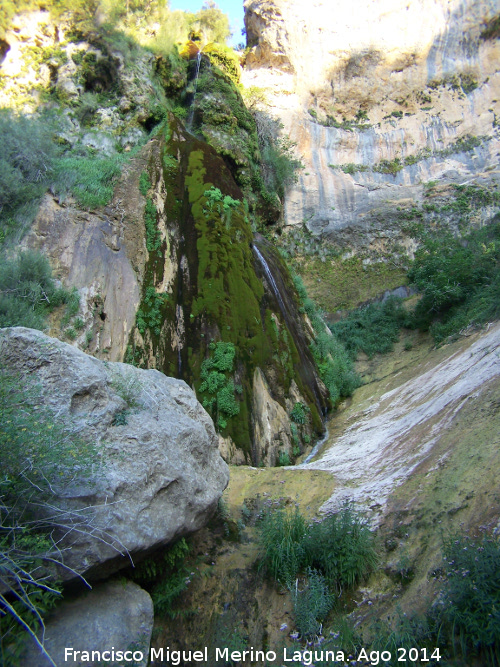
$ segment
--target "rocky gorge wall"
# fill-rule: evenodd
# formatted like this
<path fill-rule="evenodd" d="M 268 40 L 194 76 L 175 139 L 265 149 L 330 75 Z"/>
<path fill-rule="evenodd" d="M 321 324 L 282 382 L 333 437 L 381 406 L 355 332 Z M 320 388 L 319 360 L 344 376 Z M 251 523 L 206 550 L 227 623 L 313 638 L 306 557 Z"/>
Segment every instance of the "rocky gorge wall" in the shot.
<path fill-rule="evenodd" d="M 128 47 L 93 26 L 74 32 L 68 16 L 56 29 L 47 11 L 18 16 L 6 38 L 8 46 L 2 66 L 2 99 L 14 114 L 58 114 L 58 124 L 51 129 L 64 153 L 86 158 L 90 173 L 106 160 L 115 165 L 108 203 L 81 199 L 89 183 L 74 191 L 59 192 L 55 186 L 46 194 L 21 247 L 39 250 L 47 256 L 55 273 L 64 284 L 78 290 L 80 301 L 76 328 L 62 324 L 57 315 L 51 321 L 50 334 L 72 340 L 80 348 L 104 360 L 126 362 L 181 378 L 194 388 L 216 424 L 224 457 L 232 462 L 275 465 L 280 455 L 290 462 L 300 454 L 312 435 L 322 431 L 322 416 L 329 401 L 308 348 L 312 334 L 298 310 L 298 298 L 286 266 L 276 258 L 272 261 L 287 302 L 286 316 L 254 252 L 252 225 L 264 210 L 273 218 L 277 200 L 267 192 L 260 172 L 261 159 L 254 119 L 246 108 L 234 79 L 240 70 L 236 57 L 213 64 L 209 55 L 218 48 L 211 44 L 198 59 L 196 43 L 188 43 L 195 53 L 158 55 L 129 41 Z M 307 407 L 307 424 L 300 426 L 301 436 L 292 435 L 290 412 L 297 403 Z M 267 411 L 266 425 L 253 411 L 264 403 Z"/>
<path fill-rule="evenodd" d="M 263 88 L 267 97 L 267 111 L 281 118 L 285 132 L 295 143 L 305 165 L 296 185 L 289 191 L 285 206 L 285 225 L 297 225 L 305 221 L 310 230 L 342 245 L 358 245 L 375 250 L 385 249 L 396 240 L 411 251 L 411 239 L 400 231 L 413 207 L 421 208 L 426 201 L 424 184 L 435 180 L 454 185 L 477 183 L 486 193 L 494 192 L 499 180 L 498 162 L 499 138 L 497 123 L 500 95 L 499 42 L 484 30 L 498 11 L 497 2 L 426 2 L 342 3 L 245 0 L 245 18 L 249 51 L 244 72 L 244 83 Z M 477 205 L 475 221 L 490 219 L 491 209 Z"/>

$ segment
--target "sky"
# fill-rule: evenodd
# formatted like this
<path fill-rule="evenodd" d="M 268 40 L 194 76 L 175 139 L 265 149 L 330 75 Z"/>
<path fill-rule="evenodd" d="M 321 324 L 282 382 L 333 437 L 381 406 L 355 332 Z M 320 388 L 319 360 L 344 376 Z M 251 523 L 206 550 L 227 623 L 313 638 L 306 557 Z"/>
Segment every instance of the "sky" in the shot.
<path fill-rule="evenodd" d="M 244 27 L 243 18 L 243 0 L 215 0 L 216 4 L 224 13 L 228 14 L 233 35 L 231 42 L 232 45 L 236 45 L 241 42 L 245 42 L 245 38 L 242 36 L 241 31 Z M 203 5 L 203 0 L 170 0 L 169 5 L 172 10 L 178 9 L 194 13 L 200 10 Z"/>

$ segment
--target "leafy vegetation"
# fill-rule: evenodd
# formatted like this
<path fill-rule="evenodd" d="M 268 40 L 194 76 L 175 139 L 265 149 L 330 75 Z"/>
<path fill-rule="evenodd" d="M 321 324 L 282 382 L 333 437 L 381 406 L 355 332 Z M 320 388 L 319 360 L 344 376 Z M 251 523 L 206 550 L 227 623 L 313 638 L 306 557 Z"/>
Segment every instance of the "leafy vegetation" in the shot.
<path fill-rule="evenodd" d="M 294 610 L 294 614 L 296 625 L 302 637 L 307 638 L 313 637 L 319 634 L 322 620 L 326 617 L 333 606 L 334 602 L 334 597 L 329 591 L 327 582 L 324 576 L 316 570 L 309 568 L 306 570 L 307 582 L 303 589 L 299 591 L 298 584 L 292 591 Z"/>
<path fill-rule="evenodd" d="M 485 29 L 481 32 L 480 37 L 482 40 L 496 39 L 500 38 L 500 14 L 498 14 L 490 20 L 487 25 Z"/>
<path fill-rule="evenodd" d="M 208 56 L 212 64 L 216 66 L 228 76 L 236 86 L 240 83 L 241 70 L 238 57 L 232 48 L 216 43 L 211 43 L 206 45 L 203 50 L 203 54 Z"/>
<path fill-rule="evenodd" d="M 57 153 L 56 147 L 52 140 L 51 125 L 21 115 L 16 117 L 9 110 L 0 109 L 0 140 L 3 148 L 0 157 L 0 232 L 2 241 L 20 225 L 29 221 L 39 200 L 51 183 L 53 167 Z"/>
<path fill-rule="evenodd" d="M 408 321 L 408 314 L 400 299 L 392 297 L 381 303 L 373 304 L 351 311 L 345 318 L 329 326 L 330 330 L 343 345 L 352 358 L 356 359 L 357 354 L 361 351 L 371 358 L 376 354 L 383 354 L 391 351 L 398 338 L 401 327 L 406 325 Z"/>
<path fill-rule="evenodd" d="M 233 378 L 228 378 L 228 374 L 232 373 L 236 351 L 234 344 L 221 342 L 213 342 L 208 346 L 212 353 L 209 358 L 204 360 L 201 367 L 199 394 L 208 393 L 203 399 L 203 406 L 213 415 L 220 430 L 226 428 L 228 420 L 239 414 L 240 408 L 235 396 L 235 388 Z"/>
<path fill-rule="evenodd" d="M 94 156 L 90 157 L 66 155 L 58 159 L 54 166 L 54 175 L 55 179 L 52 188 L 53 192 L 63 198 L 69 193 L 73 195 L 80 206 L 87 209 L 94 209 L 110 202 L 113 194 L 113 187 L 121 171 L 124 158 L 119 155 L 111 157 L 100 157 Z"/>
<path fill-rule="evenodd" d="M 0 263 L 0 327 L 19 326 L 24 326 L 40 330 L 44 328 L 47 316 L 55 308 L 66 302 L 69 306 L 68 317 L 63 326 L 78 312 L 79 301 L 78 292 L 74 298 L 67 290 L 56 286 L 48 260 L 42 254 L 27 251 L 23 252 L 12 258 L 2 257 Z M 77 306 L 75 313 L 72 305 L 76 298 Z"/>
<path fill-rule="evenodd" d="M 149 329 L 157 335 L 161 334 L 160 333 L 163 320 L 161 309 L 166 299 L 166 295 L 159 294 L 154 287 L 150 285 L 146 289 L 145 295 L 140 307 L 136 314 L 136 325 L 142 335 Z"/>
<path fill-rule="evenodd" d="M 182 538 L 166 550 L 148 558 L 140 563 L 131 573 L 132 578 L 150 592 L 153 602 L 155 613 L 163 617 L 174 619 L 183 613 L 175 608 L 175 603 L 183 592 L 187 589 L 190 582 L 192 573 L 187 569 L 186 560 L 190 552 L 189 544 Z"/>
<path fill-rule="evenodd" d="M 297 576 L 307 565 L 307 550 L 306 546 L 308 527 L 307 522 L 297 506 L 292 510 L 288 512 L 282 508 L 274 509 L 266 513 L 260 525 L 261 559 L 261 565 L 275 581 L 285 587 L 291 587 L 294 583 Z"/>
<path fill-rule="evenodd" d="M 307 297 L 307 293 L 300 276 L 294 275 L 293 280 L 305 311 L 309 317 L 315 332 L 315 339 L 311 346 L 313 356 L 317 364 L 321 377 L 329 392 L 331 401 L 335 405 L 343 397 L 350 396 L 359 385 L 360 381 L 354 369 L 353 363 L 344 346 L 334 335 L 330 334 L 322 318 L 313 301 Z"/>
<path fill-rule="evenodd" d="M 299 170 L 303 168 L 302 162 L 295 156 L 294 152 L 295 144 L 287 138 L 272 138 L 268 137 L 266 142 L 261 146 L 263 177 L 268 192 L 276 194 L 282 202 L 287 189 L 297 181 L 297 175 Z"/>
<path fill-rule="evenodd" d="M 500 544 L 497 538 L 486 536 L 479 540 L 474 540 L 464 536 L 457 536 L 445 542 L 444 549 L 445 579 L 443 587 L 441 617 L 446 624 L 452 639 L 458 638 L 462 654 L 465 658 L 469 654 L 480 656 L 483 660 L 482 664 L 495 665 L 500 661 L 500 617 L 497 610 L 500 604 L 500 572 L 498 566 L 500 555 Z"/>
<path fill-rule="evenodd" d="M 5 109 L 0 111 L 0 138 L 3 148 L 0 160 L 0 242 L 17 233 L 33 218 L 41 197 L 49 189 L 62 199 L 71 193 L 81 207 L 94 208 L 105 205 L 111 200 L 114 184 L 121 171 L 123 156 L 104 157 L 90 156 L 86 149 L 65 150 L 55 142 L 56 128 L 54 121 L 47 117 L 35 118 L 15 114 Z"/>
<path fill-rule="evenodd" d="M 347 588 L 352 587 L 377 566 L 378 559 L 374 544 L 374 537 L 368 526 L 350 506 L 346 505 L 342 510 L 335 514 L 331 514 L 319 523 L 313 523 L 308 532 L 308 561 L 311 566 L 322 571 L 330 587 L 338 593 Z"/>
<path fill-rule="evenodd" d="M 83 441 L 76 426 L 67 421 L 63 424 L 43 405 L 43 398 L 35 385 L 26 377 L 7 373 L 4 369 L 0 369 L 0 465 L 3 473 L 0 482 L 0 575 L 2 581 L 0 627 L 0 651 L 4 665 L 19 665 L 19 657 L 26 642 L 26 632 L 39 646 L 43 646 L 36 633 L 42 627 L 44 614 L 51 608 L 60 594 L 60 589 L 49 572 L 55 562 L 64 567 L 60 560 L 61 536 L 76 530 L 91 533 L 92 510 L 76 513 L 57 509 L 53 501 L 54 496 L 64 492 L 65 485 L 77 474 L 81 477 L 89 474 L 99 460 L 94 444 Z M 54 524 L 61 532 L 57 538 L 54 532 Z"/>
<path fill-rule="evenodd" d="M 298 424 L 302 425 L 306 423 L 307 419 L 307 407 L 303 403 L 297 402 L 291 410 L 290 417 L 294 423 Z"/>
<path fill-rule="evenodd" d="M 333 606 L 334 598 L 332 591 L 337 593 L 356 584 L 375 567 L 377 560 L 373 535 L 367 526 L 347 504 L 336 514 L 328 516 L 321 522 L 307 523 L 297 506 L 290 511 L 281 507 L 270 509 L 265 513 L 260 526 L 261 557 L 260 564 L 277 583 L 289 589 L 293 598 L 295 619 L 299 630 L 303 636 L 308 637 L 317 633 L 319 625 Z M 305 575 L 303 587 L 299 588 L 299 578 Z"/>
<path fill-rule="evenodd" d="M 482 324 L 500 316 L 500 223 L 496 222 L 479 230 L 475 230 L 461 239 L 446 235 L 427 235 L 415 257 L 415 261 L 408 274 L 409 280 L 417 286 L 422 296 L 414 311 L 414 324 L 420 328 L 429 329 L 437 342 L 441 342 L 449 336 L 472 324 Z"/>
<path fill-rule="evenodd" d="M 404 157 L 396 157 L 391 160 L 385 158 L 372 166 L 371 171 L 378 173 L 395 175 L 405 167 L 410 166 L 428 158 L 444 158 L 458 153 L 471 151 L 475 148 L 480 146 L 490 138 L 486 136 L 480 136 L 464 135 L 466 136 L 460 137 L 445 148 L 433 151 L 429 148 L 425 148 L 415 154 Z M 352 175 L 356 173 L 370 170 L 368 165 L 349 163 L 337 164 L 332 164 L 328 165 L 333 169 L 340 169 L 345 173 Z M 470 92 L 476 88 L 478 84 L 472 79 L 466 79 L 464 74 L 463 82 L 464 92 Z M 393 112 L 393 115 L 399 112 Z"/>

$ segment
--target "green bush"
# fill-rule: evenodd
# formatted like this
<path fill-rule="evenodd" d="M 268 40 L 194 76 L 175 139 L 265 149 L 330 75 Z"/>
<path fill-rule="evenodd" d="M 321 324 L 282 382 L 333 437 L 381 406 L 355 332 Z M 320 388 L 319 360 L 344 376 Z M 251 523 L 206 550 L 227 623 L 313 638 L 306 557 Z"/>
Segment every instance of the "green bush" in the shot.
<path fill-rule="evenodd" d="M 297 292 L 310 319 L 315 333 L 315 338 L 311 346 L 311 350 L 318 367 L 321 377 L 329 392 L 331 401 L 335 406 L 342 397 L 350 396 L 360 384 L 360 377 L 356 374 L 351 356 L 347 352 L 341 341 L 334 335 L 329 335 L 326 325 L 320 313 L 312 300 L 308 298 L 306 289 L 300 276 L 293 274 L 292 278 Z"/>
<path fill-rule="evenodd" d="M 413 324 L 424 330 L 429 329 L 438 343 L 471 324 L 482 324 L 500 316 L 500 221 L 478 230 L 474 231 L 460 239 L 449 235 L 427 236 L 416 254 L 414 263 L 408 274 L 409 280 L 417 286 L 422 296 L 414 311 Z"/>
<path fill-rule="evenodd" d="M 398 340 L 401 327 L 407 323 L 408 315 L 402 304 L 401 300 L 391 297 L 382 303 L 369 305 L 350 312 L 347 317 L 329 327 L 332 332 L 345 347 L 350 356 L 354 359 L 360 351 L 365 353 L 370 359 L 376 354 L 387 353 L 393 349 L 394 343 Z"/>
<path fill-rule="evenodd" d="M 306 561 L 306 549 L 307 523 L 296 506 L 295 509 L 287 511 L 282 508 L 273 509 L 266 512 L 260 525 L 261 560 L 259 565 L 265 568 L 272 578 L 284 587 L 290 588 L 294 583 L 297 576 L 304 566 Z"/>
<path fill-rule="evenodd" d="M 163 323 L 162 308 L 167 297 L 166 295 L 157 293 L 153 286 L 148 286 L 142 303 L 136 314 L 136 325 L 142 335 L 146 332 L 146 329 L 150 329 L 154 334 L 159 335 L 161 331 L 161 327 Z"/>
<path fill-rule="evenodd" d="M 327 582 L 324 576 L 316 570 L 309 568 L 307 570 L 307 584 L 303 590 L 299 590 L 298 585 L 291 589 L 293 599 L 295 623 L 300 633 L 303 638 L 311 638 L 318 634 L 323 621 L 333 606 L 334 602 L 334 598 L 329 591 Z"/>
<path fill-rule="evenodd" d="M 64 495 L 65 486 L 75 478 L 91 474 L 93 466 L 98 466 L 99 457 L 97 449 L 77 435 L 79 429 L 67 417 L 63 424 L 44 406 L 42 393 L 29 378 L 11 374 L 0 368 L 0 467 L 2 474 L 0 481 L 0 569 L 2 584 L 0 595 L 0 652 L 2 664 L 15 666 L 23 663 L 19 657 L 28 640 L 26 634 L 40 646 L 40 640 L 35 635 L 42 627 L 44 615 L 60 595 L 59 588 L 50 574 L 55 563 L 60 561 L 60 551 L 54 543 L 52 535 L 55 524 L 63 532 L 69 532 L 74 528 L 91 536 L 92 511 L 67 512 L 58 509 L 53 500 L 54 495 Z"/>
<path fill-rule="evenodd" d="M 190 549 L 185 539 L 181 539 L 166 550 L 147 559 L 138 565 L 132 573 L 132 578 L 151 593 L 156 614 L 168 618 L 174 619 L 182 613 L 175 609 L 175 604 L 179 597 L 187 588 L 191 579 L 191 574 L 187 568 L 185 561 L 189 554 Z"/>
<path fill-rule="evenodd" d="M 35 210 L 39 200 L 52 182 L 54 162 L 57 155 L 57 149 L 52 140 L 52 129 L 49 123 L 33 118 L 21 115 L 17 116 L 7 109 L 0 109 L 0 140 L 2 147 L 0 158 L 0 221 L 4 233 L 25 222 L 29 221 Z"/>
<path fill-rule="evenodd" d="M 212 415 L 220 429 L 226 428 L 228 420 L 240 413 L 240 406 L 235 396 L 236 387 L 232 378 L 227 375 L 233 371 L 234 360 L 236 353 L 236 349 L 233 343 L 225 342 L 211 342 L 209 348 L 211 353 L 209 357 L 202 362 L 200 375 L 201 383 L 198 390 L 200 394 L 205 393 L 209 395 L 202 398 L 202 404 Z"/>
<path fill-rule="evenodd" d="M 482 664 L 498 665 L 500 660 L 500 543 L 497 538 L 487 536 L 480 540 L 475 540 L 462 536 L 458 536 L 447 541 L 444 546 L 445 581 L 443 592 L 443 619 L 447 624 L 453 638 L 458 637 L 464 658 L 470 653 L 482 657 Z"/>
<path fill-rule="evenodd" d="M 389 667 L 396 667 L 402 663 L 397 659 L 403 657 L 399 649 L 405 649 L 407 664 L 414 666 L 424 664 L 419 659 L 415 660 L 412 659 L 417 648 L 416 655 L 420 658 L 424 657 L 423 650 L 427 649 L 425 654 L 429 659 L 428 664 L 433 665 L 439 663 L 439 659 L 435 660 L 441 653 L 438 647 L 442 642 L 435 630 L 434 624 L 427 616 L 411 615 L 404 614 L 398 609 L 395 619 L 378 620 L 372 628 L 373 639 L 369 650 L 381 651 L 390 651 L 391 659 L 385 663 Z"/>
<path fill-rule="evenodd" d="M 144 213 L 144 220 L 146 232 L 146 246 L 148 251 L 151 252 L 155 250 L 159 250 L 162 242 L 161 233 L 158 227 L 157 220 L 157 210 L 151 198 L 147 198 Z"/>
<path fill-rule="evenodd" d="M 280 508 L 270 510 L 265 513 L 260 528 L 261 556 L 261 567 L 265 567 L 271 576 L 280 584 L 289 587 L 295 582 L 296 577 L 308 567 L 312 567 L 323 575 L 331 588 L 338 591 L 355 584 L 373 569 L 377 562 L 377 556 L 374 544 L 374 537 L 367 525 L 349 506 L 345 506 L 338 513 L 328 516 L 321 522 L 317 522 L 307 525 L 297 506 L 293 511 Z"/>
<path fill-rule="evenodd" d="M 294 154 L 295 145 L 288 138 L 275 139 L 268 137 L 261 146 L 262 166 L 264 184 L 271 195 L 277 195 L 282 202 L 288 188 L 297 181 L 298 171 L 303 168 L 303 164 Z"/>
<path fill-rule="evenodd" d="M 70 296 L 67 291 L 56 286 L 48 260 L 39 253 L 28 251 L 8 259 L 4 256 L 0 262 L 0 327 L 23 326 L 40 330 L 44 328 L 46 319 L 50 311 L 68 300 Z"/>
<path fill-rule="evenodd" d="M 82 207 L 92 209 L 108 204 L 112 199 L 114 185 L 121 172 L 122 164 L 125 158 L 119 155 L 111 157 L 101 157 L 73 156 L 69 155 L 61 157 L 55 162 L 54 171 L 54 184 L 52 188 L 53 192 L 61 197 L 71 193 Z"/>
<path fill-rule="evenodd" d="M 371 571 L 376 565 L 378 560 L 374 542 L 374 537 L 368 526 L 350 506 L 346 505 L 337 513 L 329 516 L 319 523 L 314 523 L 308 531 L 307 556 L 309 564 L 323 573 L 331 588 L 340 591 L 347 587 L 352 587 Z"/>
<path fill-rule="evenodd" d="M 290 414 L 290 419 L 297 424 L 305 424 L 307 420 L 307 406 L 299 402 L 294 405 Z"/>
<path fill-rule="evenodd" d="M 277 466 L 279 467 L 286 466 L 290 466 L 291 464 L 290 457 L 288 453 L 286 452 L 280 452 L 278 457 Z"/>

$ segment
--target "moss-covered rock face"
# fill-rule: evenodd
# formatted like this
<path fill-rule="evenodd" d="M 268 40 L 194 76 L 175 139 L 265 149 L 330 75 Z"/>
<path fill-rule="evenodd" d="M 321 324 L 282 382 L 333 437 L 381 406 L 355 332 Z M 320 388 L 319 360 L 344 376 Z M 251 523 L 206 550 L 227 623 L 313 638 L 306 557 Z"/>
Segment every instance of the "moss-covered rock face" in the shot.
<path fill-rule="evenodd" d="M 256 212 L 261 220 L 267 223 L 275 222 L 280 218 L 281 212 L 280 202 L 275 200 L 267 191 L 261 175 L 261 160 L 255 120 L 246 107 L 236 84 L 239 74 L 239 65 L 234 60 L 234 55 L 230 57 L 228 51 L 214 45 L 207 45 L 201 57 L 200 67 L 195 96 L 191 98 L 193 113 L 192 131 L 198 134 L 223 157 L 237 184 L 242 189 L 251 210 Z"/>
<path fill-rule="evenodd" d="M 312 366 L 304 373 L 300 345 L 308 344 L 306 338 L 300 340 L 287 322 L 272 290 L 267 294 L 255 267 L 261 271 L 252 249 L 253 239 L 243 194 L 224 161 L 211 146 L 190 134 L 175 117 L 171 114 L 167 132 L 156 140 L 157 146 L 150 163 L 149 174 L 142 178 L 141 187 L 146 200 L 144 218 L 148 238 L 155 241 L 148 246 L 149 258 L 143 289 L 143 300 L 139 309 L 136 329 L 128 357 L 141 365 L 156 367 L 168 374 L 183 378 L 197 390 L 199 398 L 213 417 L 220 432 L 244 451 L 247 460 L 257 464 L 262 460 L 258 445 L 254 442 L 251 417 L 254 373 L 258 367 L 264 372 L 274 397 L 288 412 L 300 396 L 308 406 L 309 433 L 322 430 L 319 414 L 322 399 L 317 395 L 317 381 Z M 290 318 L 300 320 L 293 290 L 286 297 Z M 299 437 L 295 450 L 297 455 L 304 449 Z M 278 280 L 283 286 L 289 279 L 286 275 Z"/>

